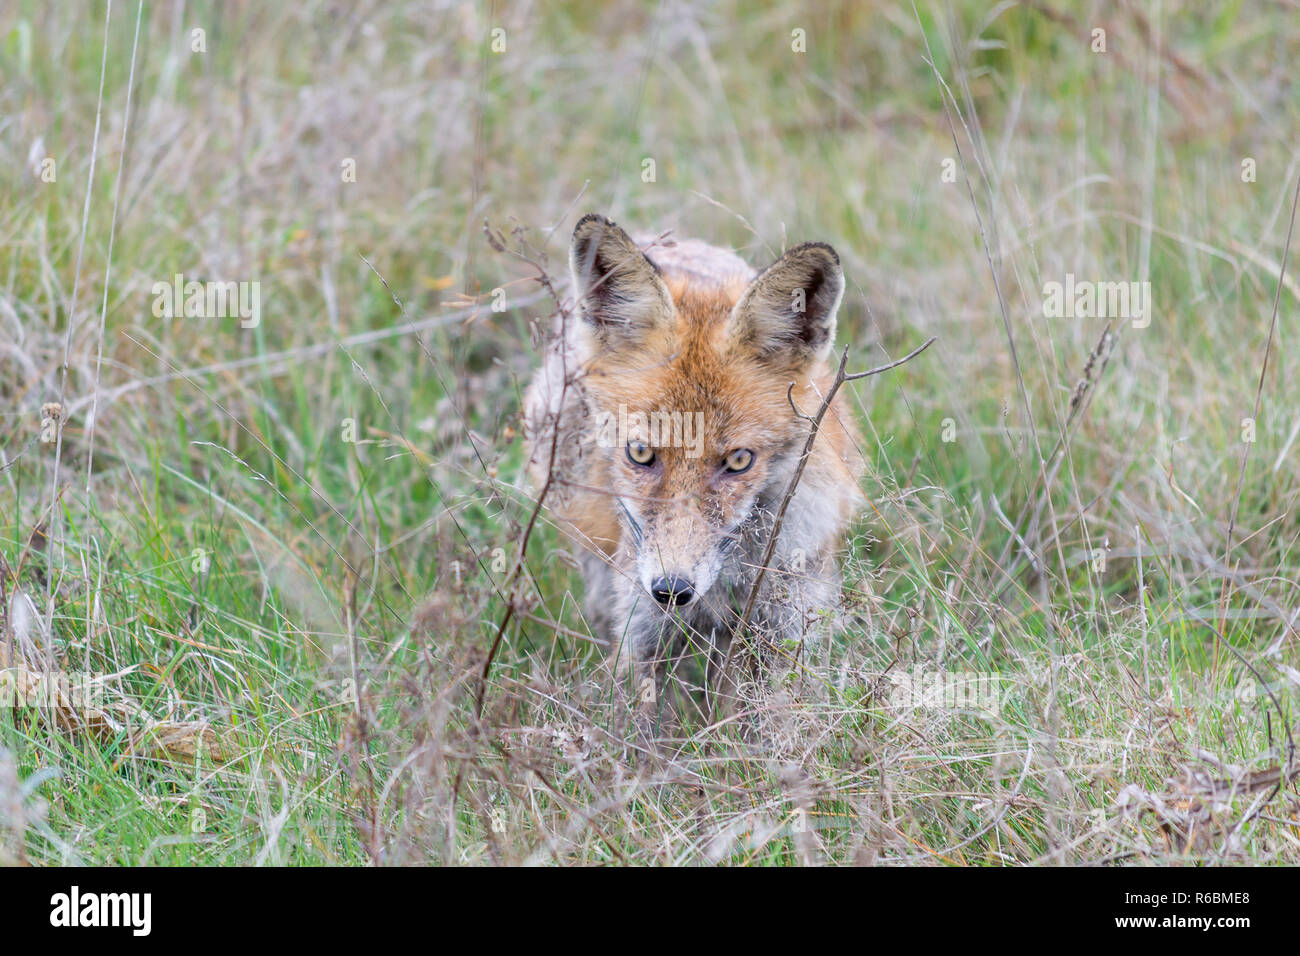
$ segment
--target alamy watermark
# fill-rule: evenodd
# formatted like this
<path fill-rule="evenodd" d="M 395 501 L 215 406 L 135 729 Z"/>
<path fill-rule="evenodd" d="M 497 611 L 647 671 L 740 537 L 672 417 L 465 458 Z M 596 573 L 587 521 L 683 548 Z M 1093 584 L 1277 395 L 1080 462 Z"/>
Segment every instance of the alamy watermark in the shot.
<path fill-rule="evenodd" d="M 596 415 L 597 443 L 600 447 L 619 448 L 634 440 L 643 442 L 654 448 L 685 448 L 687 458 L 699 458 L 703 454 L 704 432 L 704 415 L 702 411 L 688 412 L 674 411 L 628 412 L 626 405 L 620 404 L 617 413 L 603 410 Z"/>
<path fill-rule="evenodd" d="M 105 698 L 105 675 L 79 672 L 63 672 L 35 673 L 14 668 L 0 669 L 0 708 L 50 708 L 63 707 L 84 711 L 103 710 Z"/>
<path fill-rule="evenodd" d="M 247 329 L 260 325 L 260 281 L 185 281 L 184 274 L 176 273 L 170 283 L 163 281 L 155 282 L 151 289 L 154 299 L 152 309 L 156 318 L 239 318 L 241 327 Z"/>
<path fill-rule="evenodd" d="M 1149 281 L 1106 281 L 1076 280 L 1074 273 L 1067 273 L 1064 282 L 1050 281 L 1043 286 L 1043 312 L 1045 318 L 1110 318 L 1131 320 L 1134 328 L 1143 329 L 1151 324 L 1151 286 Z"/>
<path fill-rule="evenodd" d="M 78 885 L 72 885 L 68 893 L 56 893 L 51 896 L 49 922 L 52 927 L 61 928 L 93 927 L 100 928 L 129 928 L 136 937 L 150 936 L 151 930 L 152 894 L 147 892 L 121 893 L 82 891 Z"/>
<path fill-rule="evenodd" d="M 953 672 L 927 669 L 917 663 L 909 672 L 890 672 L 887 676 L 893 686 L 889 693 L 889 701 L 896 709 L 940 709 L 954 711 L 971 711 L 992 717 L 998 716 L 1009 698 L 1013 686 L 995 672 Z"/>

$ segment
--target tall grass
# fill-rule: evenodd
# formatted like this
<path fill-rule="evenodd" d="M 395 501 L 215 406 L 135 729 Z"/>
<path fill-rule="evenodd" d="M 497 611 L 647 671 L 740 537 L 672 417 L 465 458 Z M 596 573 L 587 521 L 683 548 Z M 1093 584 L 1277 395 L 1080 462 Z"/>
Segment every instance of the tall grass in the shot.
<path fill-rule="evenodd" d="M 1300 44 L 1287 9 L 1245 4 L 1021 4 L 543 4 L 145 4 L 127 116 L 136 5 L 84 9 L 16 0 L 0 9 L 0 603 L 6 664 L 104 674 L 116 730 L 90 735 L 42 709 L 0 709 L 0 860 L 46 863 L 919 863 L 1300 862 L 1290 731 L 1300 679 L 1297 621 L 1300 362 L 1288 344 L 1299 295 L 1290 262 L 1278 289 L 1300 159 L 1292 69 Z M 548 519 L 531 535 L 521 577 L 504 593 L 533 494 L 522 479 L 518 407 L 552 303 L 525 263 L 486 244 L 484 220 L 560 279 L 573 220 L 592 209 L 628 225 L 728 243 L 759 266 L 805 238 L 834 244 L 850 281 L 839 325 L 856 369 L 894 359 L 933 334 L 939 342 L 913 363 L 851 387 L 866 439 L 868 509 L 846 544 L 844 625 L 835 642 L 759 705 L 763 747 L 735 725 L 689 725 L 651 749 L 619 723 L 601 653 L 583 619 L 581 575 Z M 1093 281 L 1150 281 L 1151 323 L 1045 316 L 1043 286 L 1069 274 Z M 185 278 L 261 282 L 261 320 L 155 317 L 153 284 Z M 971 673 L 997 679 L 997 712 L 909 704 L 898 678 Z M 193 729 L 198 746 L 148 749 L 135 731 L 152 719 Z M 475 712 L 480 676 L 509 599 L 517 604 Z M 45 442 L 42 406 L 61 400 L 66 419 Z"/>

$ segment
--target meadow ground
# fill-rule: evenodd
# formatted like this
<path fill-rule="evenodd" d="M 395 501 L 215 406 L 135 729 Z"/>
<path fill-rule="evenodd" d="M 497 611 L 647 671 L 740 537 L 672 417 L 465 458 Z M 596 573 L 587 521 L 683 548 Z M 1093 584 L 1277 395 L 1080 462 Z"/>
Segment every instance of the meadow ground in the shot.
<path fill-rule="evenodd" d="M 172 3 L 56 4 L 3 0 L 0 13 L 0 643 L 8 688 L 52 672 L 98 675 L 93 698 L 0 709 L 0 862 L 113 864 L 694 863 L 1065 864 L 1193 861 L 1300 862 L 1293 726 L 1300 687 L 1300 361 L 1294 269 L 1281 280 L 1300 169 L 1297 10 L 1286 2 L 774 3 Z M 564 262 L 573 221 L 591 209 L 637 229 L 701 236 L 765 265 L 786 245 L 815 238 L 837 247 L 849 282 L 839 324 L 852 369 L 878 365 L 937 335 L 918 360 L 850 387 L 864 429 L 869 507 L 847 542 L 845 628 L 762 704 L 768 747 L 753 749 L 734 725 L 691 724 L 655 755 L 621 730 L 572 559 L 544 514 L 512 574 L 534 503 L 520 473 L 519 401 L 553 305 L 529 259 L 567 289 Z M 176 279 L 256 283 L 257 308 L 168 316 L 162 290 Z M 1054 308 L 1052 283 L 1140 283 L 1121 315 Z M 913 694 L 971 681 L 976 702 Z"/>

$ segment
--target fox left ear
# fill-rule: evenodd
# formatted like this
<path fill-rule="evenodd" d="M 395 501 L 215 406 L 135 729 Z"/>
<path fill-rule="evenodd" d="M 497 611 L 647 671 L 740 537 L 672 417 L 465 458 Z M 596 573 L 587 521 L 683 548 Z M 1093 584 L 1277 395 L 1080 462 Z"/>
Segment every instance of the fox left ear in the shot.
<path fill-rule="evenodd" d="M 838 255 L 831 246 L 823 243 L 806 243 L 792 248 L 754 279 L 734 307 L 729 318 L 729 331 L 732 341 L 765 359 L 788 362 L 800 368 L 827 356 L 835 337 L 837 311 L 843 295 L 845 283 Z"/>

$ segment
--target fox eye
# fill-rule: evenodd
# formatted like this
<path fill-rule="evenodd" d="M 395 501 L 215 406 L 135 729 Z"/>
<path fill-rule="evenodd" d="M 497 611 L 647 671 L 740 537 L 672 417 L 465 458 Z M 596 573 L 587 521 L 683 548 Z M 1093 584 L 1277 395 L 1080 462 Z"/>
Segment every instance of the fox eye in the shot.
<path fill-rule="evenodd" d="M 644 442 L 634 440 L 628 442 L 626 451 L 629 461 L 640 466 L 648 467 L 654 463 L 655 454 L 652 448 Z"/>
<path fill-rule="evenodd" d="M 723 464 L 726 471 L 735 474 L 746 472 L 754 462 L 754 453 L 748 449 L 735 449 L 728 453 L 724 459 Z"/>

